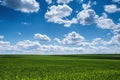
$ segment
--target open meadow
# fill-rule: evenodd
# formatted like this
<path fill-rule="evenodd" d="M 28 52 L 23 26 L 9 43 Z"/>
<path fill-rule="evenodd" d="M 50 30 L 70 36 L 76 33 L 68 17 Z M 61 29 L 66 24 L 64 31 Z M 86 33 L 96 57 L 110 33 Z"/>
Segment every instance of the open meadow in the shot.
<path fill-rule="evenodd" d="M 85 54 L 87 55 L 61 55 L 57 56 L 53 55 L 49 56 L 48 55 L 44 56 L 45 55 L 0 55 L 0 80 L 120 80 L 120 55 L 116 54 L 107 54 L 99 54 L 94 55 L 94 54 L 89 55 Z"/>

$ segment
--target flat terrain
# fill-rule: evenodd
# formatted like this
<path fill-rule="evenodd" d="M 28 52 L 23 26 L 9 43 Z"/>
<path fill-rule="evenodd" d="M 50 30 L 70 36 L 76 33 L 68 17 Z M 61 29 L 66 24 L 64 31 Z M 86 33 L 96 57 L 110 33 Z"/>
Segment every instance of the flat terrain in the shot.
<path fill-rule="evenodd" d="M 100 54 L 98 55 L 68 55 L 52 56 L 28 55 L 0 55 L 0 80 L 120 80 L 120 55 L 115 54 L 113 55 Z"/>

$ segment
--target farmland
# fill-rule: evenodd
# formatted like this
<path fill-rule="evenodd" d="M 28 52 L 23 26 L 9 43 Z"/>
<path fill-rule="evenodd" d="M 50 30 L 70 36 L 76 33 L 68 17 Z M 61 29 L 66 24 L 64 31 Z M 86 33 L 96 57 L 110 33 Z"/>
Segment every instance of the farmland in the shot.
<path fill-rule="evenodd" d="M 55 55 L 45 55 L 47 56 L 41 55 L 0 55 L 0 80 L 120 80 L 120 55 L 116 54 L 96 54 L 87 54 L 85 55 Z"/>

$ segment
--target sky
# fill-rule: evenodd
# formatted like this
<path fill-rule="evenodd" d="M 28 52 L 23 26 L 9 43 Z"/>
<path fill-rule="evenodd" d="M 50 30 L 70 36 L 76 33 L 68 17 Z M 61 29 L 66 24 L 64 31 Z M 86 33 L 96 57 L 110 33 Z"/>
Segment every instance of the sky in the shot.
<path fill-rule="evenodd" d="M 120 0 L 67 0 L 0 0 L 0 54 L 53 54 L 84 54 L 88 53 L 97 54 L 101 53 L 104 54 L 110 53 L 115 54 L 119 54 L 120 50 Z"/>

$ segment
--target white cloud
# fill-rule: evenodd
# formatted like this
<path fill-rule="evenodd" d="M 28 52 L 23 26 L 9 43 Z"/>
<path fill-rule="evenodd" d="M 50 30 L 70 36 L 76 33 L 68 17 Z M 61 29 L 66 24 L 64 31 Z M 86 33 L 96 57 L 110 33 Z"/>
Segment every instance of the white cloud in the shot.
<path fill-rule="evenodd" d="M 3 38 L 5 37 L 0 35 L 0 39 L 5 39 Z"/>
<path fill-rule="evenodd" d="M 55 54 L 53 53 L 58 54 L 69 54 L 67 53 L 71 54 L 75 54 L 74 53 L 78 54 L 83 53 L 116 53 L 114 52 L 119 53 L 120 49 L 120 36 L 116 35 L 112 37 L 110 41 L 104 41 L 103 39 L 99 38 L 92 39 L 94 40 L 91 42 L 84 42 L 84 43 L 86 46 L 81 45 L 81 46 L 74 46 L 74 43 L 73 44 L 69 43 L 71 44 L 66 44 L 61 46 L 55 45 L 41 45 L 39 49 L 41 51 L 46 53 L 50 53 L 51 55 L 51 53 Z M 75 44 L 77 45 L 77 43 L 79 44 L 79 42 L 77 42 Z M 66 47 L 65 45 L 70 45 Z M 62 41 L 65 39 L 61 40 Z M 68 36 L 67 34 L 66 36 Z M 71 42 L 71 39 L 70 40 Z M 73 46 L 70 46 L 71 45 Z"/>
<path fill-rule="evenodd" d="M 57 38 L 55 39 L 56 41 L 57 42 L 61 44 L 62 44 L 63 47 L 67 45 L 68 45 L 67 48 L 72 50 L 70 51 L 73 52 L 74 52 L 72 48 L 74 47 L 76 49 L 82 48 L 80 49 L 82 50 L 75 53 L 81 52 L 86 53 L 114 53 L 114 52 L 119 53 L 120 49 L 120 35 L 118 34 L 113 36 L 110 40 L 106 41 L 101 38 L 96 38 L 89 42 L 86 41 L 84 37 L 77 33 L 73 31 L 74 32 L 69 33 L 66 35 L 65 36 L 62 40 L 61 40 Z M 113 48 L 113 51 L 112 50 Z"/>
<path fill-rule="evenodd" d="M 120 23 L 116 24 L 118 25 L 115 25 L 112 31 L 114 35 L 115 35 L 119 34 L 120 30 Z"/>
<path fill-rule="evenodd" d="M 89 1 L 88 4 L 82 4 L 82 8 L 85 10 L 91 8 L 91 1 Z"/>
<path fill-rule="evenodd" d="M 93 40 L 91 44 L 94 45 L 98 45 L 103 44 L 103 40 L 100 38 L 97 38 L 93 39 Z"/>
<path fill-rule="evenodd" d="M 111 0 L 116 3 L 120 3 L 120 0 Z"/>
<path fill-rule="evenodd" d="M 51 45 L 53 44 L 49 45 L 42 45 L 38 42 L 37 41 L 23 40 L 25 41 L 20 41 L 16 43 L 18 44 L 14 45 L 14 47 L 13 51 L 21 54 L 23 53 L 24 54 L 45 54 L 43 55 L 47 54 L 51 55 L 52 54 L 73 54 L 74 52 L 79 53 L 77 52 L 82 52 L 83 50 L 83 48 L 71 47 L 60 46 L 56 45 Z"/>
<path fill-rule="evenodd" d="M 11 49 L 13 49 L 10 42 L 6 41 L 0 41 L 0 53 L 6 52 L 4 53 L 9 52 L 10 52 Z"/>
<path fill-rule="evenodd" d="M 89 9 L 93 6 L 91 5 L 96 5 L 98 3 L 96 1 L 92 2 L 90 0 L 87 4 L 83 3 L 82 6 L 82 7 L 84 10 Z"/>
<path fill-rule="evenodd" d="M 0 46 L 3 45 L 1 46 L 6 46 L 10 45 L 10 42 L 6 42 L 8 41 L 4 42 L 6 41 L 0 41 Z"/>
<path fill-rule="evenodd" d="M 119 53 L 120 51 L 120 34 L 118 33 L 114 34 L 114 35 L 110 40 L 106 41 L 104 39 L 100 38 L 96 38 L 90 41 L 86 41 L 85 38 L 78 33 L 74 31 L 71 32 L 67 34 L 63 36 L 65 37 L 61 39 L 57 38 L 55 38 L 53 42 L 55 42 L 55 41 L 60 44 L 53 43 L 49 44 L 40 44 L 40 42 L 35 40 L 33 41 L 29 40 L 18 41 L 16 44 L 12 45 L 11 44 L 9 41 L 4 41 L 0 40 L 0 54 L 6 53 L 10 54 L 14 53 L 17 54 L 15 53 L 24 54 L 50 54 L 48 55 L 55 54 L 72 54 L 77 53 L 75 54 L 88 53 Z M 51 39 L 46 35 L 44 35 L 37 33 L 33 36 L 35 37 L 33 38 L 46 41 L 51 41 Z M 115 28 L 112 29 L 114 30 L 118 30 L 120 28 L 119 23 L 118 23 Z M 103 16 L 107 18 L 107 15 L 103 14 L 105 15 Z M 0 38 L 2 39 L 5 37 L 3 36 Z"/>
<path fill-rule="evenodd" d="M 48 42 L 52 40 L 46 35 L 42 35 L 44 34 L 35 33 L 37 34 L 34 34 L 34 38 L 42 41 L 48 41 Z"/>
<path fill-rule="evenodd" d="M 72 18 L 71 20 L 61 20 L 61 23 L 63 23 L 65 27 L 69 27 L 73 24 L 76 24 L 78 22 L 76 18 Z"/>
<path fill-rule="evenodd" d="M 116 35 L 114 36 L 108 41 L 104 41 L 104 40 L 100 38 L 95 38 L 91 43 L 90 42 L 88 46 L 89 46 L 88 50 L 89 49 L 93 51 L 95 51 L 95 53 L 119 53 L 120 49 L 120 36 Z"/>
<path fill-rule="evenodd" d="M 59 43 L 66 45 L 79 46 L 85 46 L 86 44 L 84 37 L 74 31 L 73 32 L 66 34 L 64 38 L 61 40 L 57 38 L 55 40 Z"/>
<path fill-rule="evenodd" d="M 77 18 L 80 23 L 80 24 L 85 25 L 89 25 L 94 23 L 97 17 L 98 17 L 93 9 L 87 9 L 80 11 L 77 16 Z"/>
<path fill-rule="evenodd" d="M 15 10 L 20 11 L 25 13 L 29 13 L 38 12 L 40 7 L 39 3 L 35 0 L 3 0 L 1 3 L 1 5 L 5 6 L 9 8 L 11 8 Z"/>
<path fill-rule="evenodd" d="M 53 3 L 52 2 L 52 0 L 44 0 L 49 4 Z"/>
<path fill-rule="evenodd" d="M 24 54 L 22 53 L 26 54 L 29 53 L 27 54 L 32 54 L 30 53 L 34 54 L 34 52 L 38 52 L 39 53 L 38 49 L 39 49 L 41 45 L 40 44 L 40 43 L 36 41 L 25 40 L 23 41 L 18 41 L 16 44 L 12 45 L 11 46 L 10 42 L 4 41 L 0 41 L 0 54 L 5 54 L 3 53 L 8 54 L 18 54 L 16 53 L 20 54 Z"/>
<path fill-rule="evenodd" d="M 101 17 L 97 18 L 96 23 L 99 28 L 106 29 L 113 29 L 115 26 L 115 24 L 112 19 L 108 18 L 107 15 L 108 14 L 103 13 L 103 15 Z"/>
<path fill-rule="evenodd" d="M 66 35 L 66 37 L 62 40 L 63 44 L 72 45 L 76 45 L 83 46 L 85 41 L 84 37 L 77 33 L 73 31 L 73 32 L 70 33 Z"/>
<path fill-rule="evenodd" d="M 69 46 L 66 47 L 68 50 L 68 53 L 71 49 L 71 54 L 73 52 L 74 54 L 74 50 L 77 50 L 76 53 L 82 53 L 80 52 L 85 53 L 119 53 L 120 49 L 120 35 L 118 34 L 119 35 L 115 35 L 108 41 L 106 41 L 101 38 L 96 38 L 94 39 L 90 42 L 85 41 L 84 37 L 79 35 L 78 33 L 74 32 L 73 32 L 69 33 L 65 36 L 66 37 L 61 40 L 57 38 L 56 40 L 58 40 L 58 42 L 63 44 L 65 44 L 61 46 L 68 45 L 69 45 Z M 73 36 L 73 33 L 76 34 L 76 38 L 75 35 L 73 38 L 72 34 Z M 65 49 L 64 49 L 66 53 L 67 51 L 66 49 Z M 70 45 L 72 45 L 72 47 L 70 46 Z M 77 46 L 75 46 L 73 45 L 77 45 Z M 77 44 L 82 44 L 80 45 Z"/>
<path fill-rule="evenodd" d="M 119 9 L 116 5 L 112 4 L 110 5 L 105 5 L 104 8 L 106 12 L 110 13 L 114 13 L 118 11 L 120 11 L 120 7 Z"/>
<path fill-rule="evenodd" d="M 90 1 L 89 0 L 88 4 L 82 4 L 82 8 L 84 9 L 77 14 L 77 18 L 80 23 L 80 24 L 85 25 L 89 25 L 95 23 L 96 19 L 98 18 L 98 16 L 95 11 L 91 8 L 92 5 L 96 5 Z"/>
<path fill-rule="evenodd" d="M 65 4 L 56 6 L 55 5 L 51 6 L 47 12 L 46 11 L 45 18 L 49 21 L 47 22 L 52 22 L 60 24 L 64 24 L 64 26 L 69 27 L 71 24 L 76 23 L 77 23 L 77 19 L 76 18 L 72 18 L 71 20 L 66 19 L 66 17 L 70 16 L 72 12 L 72 7 L 71 9 L 68 5 Z"/>
<path fill-rule="evenodd" d="M 83 48 L 73 47 L 68 47 L 55 45 L 41 45 L 40 49 L 39 50 L 45 54 L 47 53 L 48 54 L 60 54 L 58 55 L 67 54 L 72 54 L 77 53 L 75 54 L 82 52 L 83 52 L 84 49 Z"/>
<path fill-rule="evenodd" d="M 115 46 L 116 46 L 120 47 L 120 34 L 116 34 L 118 35 L 114 35 L 109 42 L 106 42 L 106 45 Z"/>
<path fill-rule="evenodd" d="M 54 5 L 48 8 L 50 9 L 46 12 L 45 17 L 46 18 L 48 22 L 52 22 L 60 24 L 64 24 L 65 27 L 69 27 L 73 24 L 78 24 L 76 23 L 80 22 L 80 24 L 85 25 L 89 25 L 95 23 L 95 21 L 98 17 L 99 16 L 95 14 L 97 13 L 92 9 L 90 9 L 92 5 L 96 5 L 97 4 L 94 0 L 94 2 L 89 1 L 88 4 L 82 4 L 83 10 L 78 13 L 77 16 L 78 17 L 74 17 L 70 19 L 67 18 L 72 14 L 72 10 L 73 11 L 71 7 L 70 7 L 66 4 L 58 5 L 56 6 Z"/>
<path fill-rule="evenodd" d="M 120 34 L 116 34 L 118 35 L 114 35 L 109 41 L 104 41 L 103 39 L 99 38 L 94 39 L 92 42 L 92 43 L 89 44 L 95 47 L 99 49 L 97 50 L 101 50 L 98 48 L 103 47 L 105 49 L 112 51 L 110 52 L 115 52 L 110 50 L 114 49 L 113 50 L 116 48 L 119 49 L 118 53 L 120 50 Z"/>
<path fill-rule="evenodd" d="M 116 25 L 113 21 L 112 19 L 108 18 L 107 14 L 105 13 L 104 12 L 102 16 L 98 16 L 95 11 L 91 8 L 92 5 L 96 5 L 90 1 L 89 2 L 88 4 L 82 4 L 82 8 L 84 9 L 77 14 L 77 18 L 80 24 L 85 25 L 89 25 L 94 24 L 98 25 L 96 26 L 102 29 L 109 29 L 114 31 L 115 32 L 119 32 L 118 30 L 119 26 L 118 28 L 119 24 Z M 106 11 L 109 12 L 114 12 L 119 10 L 119 8 L 116 7 L 118 6 L 114 5 L 106 5 L 105 8 Z M 116 8 L 118 9 L 116 10 L 115 11 Z"/>
<path fill-rule="evenodd" d="M 74 32 L 69 33 L 61 40 L 57 38 L 53 39 L 59 42 L 57 43 L 61 43 L 62 45 L 55 44 L 53 45 L 54 44 L 47 45 L 49 44 L 44 45 L 46 44 L 41 45 L 39 42 L 40 41 L 33 41 L 27 40 L 19 41 L 15 44 L 13 45 L 12 46 L 10 42 L 6 41 L 0 41 L 0 54 L 5 53 L 10 53 L 8 54 L 12 53 L 25 54 L 45 54 L 43 55 L 47 54 L 51 55 L 52 54 L 73 54 L 77 53 L 75 54 L 88 53 L 119 53 L 120 51 L 120 34 L 117 34 L 112 37 L 109 41 L 106 41 L 101 38 L 96 38 L 89 42 L 86 41 L 84 37 L 77 33 L 73 31 Z"/>
<path fill-rule="evenodd" d="M 108 18 L 107 14 L 105 13 L 102 14 L 102 16 L 98 16 L 95 11 L 91 8 L 91 5 L 93 5 L 93 2 L 92 4 L 90 0 L 88 4 L 82 4 L 83 10 L 81 11 L 77 14 L 77 18 L 80 24 L 85 25 L 89 25 L 94 24 L 98 25 L 96 26 L 102 29 L 107 29 L 114 30 L 114 29 L 117 25 L 114 23 L 112 19 Z"/>
<path fill-rule="evenodd" d="M 96 5 L 98 3 L 95 1 L 93 2 L 89 1 L 88 4 L 83 3 L 82 6 L 82 8 L 85 9 L 83 10 L 88 9 L 92 7 L 92 5 Z"/>
<path fill-rule="evenodd" d="M 21 41 L 17 42 L 16 46 L 19 51 L 20 48 L 20 50 L 24 49 L 22 50 L 32 50 L 36 49 L 40 47 L 40 43 L 36 41 L 24 40 L 25 41 Z"/>
<path fill-rule="evenodd" d="M 56 6 L 54 5 L 50 7 L 45 16 L 45 18 L 49 18 L 47 19 L 52 18 L 52 19 L 55 18 L 62 18 L 66 17 L 70 15 L 72 11 L 72 7 L 71 9 L 68 5 L 64 4 L 65 5 L 60 5 Z M 51 21 L 51 20 L 50 19 L 50 21 Z"/>
<path fill-rule="evenodd" d="M 61 43 L 61 40 L 59 38 L 55 38 L 54 41 L 58 42 L 56 43 Z"/>
<path fill-rule="evenodd" d="M 74 0 L 57 0 L 57 3 L 69 3 Z"/>

